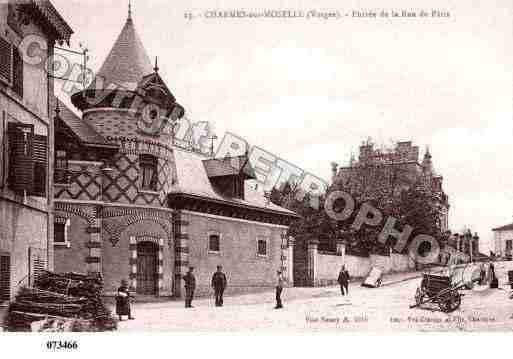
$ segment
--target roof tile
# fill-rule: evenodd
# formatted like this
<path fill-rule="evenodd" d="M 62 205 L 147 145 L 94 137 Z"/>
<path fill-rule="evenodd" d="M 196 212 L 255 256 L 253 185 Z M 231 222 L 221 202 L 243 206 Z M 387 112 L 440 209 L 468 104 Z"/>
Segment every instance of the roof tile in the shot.
<path fill-rule="evenodd" d="M 207 174 L 204 164 L 205 156 L 196 153 L 174 148 L 175 161 L 177 176 L 177 183 L 172 186 L 170 193 L 181 193 L 205 197 L 206 198 L 228 202 L 237 205 L 244 205 L 282 213 L 286 215 L 298 216 L 294 212 L 274 204 L 266 199 L 264 194 L 251 188 L 246 181 L 245 196 L 244 200 L 236 198 L 223 196 L 214 190 Z"/>
<path fill-rule="evenodd" d="M 109 145 L 105 138 L 101 135 L 88 123 L 82 119 L 78 116 L 71 110 L 61 101 L 57 99 L 59 106 L 60 111 L 59 115 L 60 119 L 64 122 L 77 137 L 86 144 L 93 145 Z"/>
<path fill-rule="evenodd" d="M 138 84 L 144 76 L 153 73 L 153 67 L 141 40 L 136 31 L 131 17 L 129 17 L 126 22 L 122 30 L 100 69 L 96 75 L 96 80 L 90 86 L 90 88 L 107 88 L 111 85 L 122 86 L 129 90 L 135 90 Z"/>

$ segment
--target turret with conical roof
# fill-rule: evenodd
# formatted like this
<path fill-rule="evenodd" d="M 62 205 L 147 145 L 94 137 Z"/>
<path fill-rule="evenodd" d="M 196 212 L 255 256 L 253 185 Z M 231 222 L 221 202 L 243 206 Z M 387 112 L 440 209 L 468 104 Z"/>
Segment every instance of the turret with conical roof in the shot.
<path fill-rule="evenodd" d="M 104 85 L 113 84 L 124 87 L 130 90 L 134 90 L 141 79 L 154 71 L 149 57 L 135 28 L 131 15 L 131 10 L 129 14 L 123 28 L 100 69 L 96 75 L 97 79 L 99 76 Z M 100 84 L 98 78 L 90 87 L 91 89 Z"/>
<path fill-rule="evenodd" d="M 141 97 L 145 97 L 145 91 L 141 87 L 142 83 L 148 84 L 148 77 L 156 73 L 157 68 L 153 66 L 145 48 L 136 30 L 132 16 L 131 5 L 129 4 L 128 16 L 122 29 L 110 51 L 92 82 L 87 89 L 73 95 L 72 100 L 73 104 L 81 110 L 85 110 L 96 107 L 132 108 L 136 110 L 140 107 Z M 174 98 L 159 76 L 159 81 L 164 89 L 170 96 L 171 101 L 166 101 L 174 103 Z M 166 103 L 171 107 L 172 103 Z"/>
<path fill-rule="evenodd" d="M 164 134 L 161 126 L 170 116 L 183 117 L 185 110 L 176 102 L 175 98 L 159 75 L 157 63 L 153 66 L 141 40 L 136 30 L 132 16 L 131 5 L 129 5 L 128 15 L 125 23 L 115 42 L 92 83 L 84 90 L 73 95 L 71 100 L 75 106 L 84 112 L 84 119 L 90 122 L 98 132 L 106 137 L 126 137 L 135 138 L 148 137 L 158 137 L 161 143 L 167 143 L 169 135 Z"/>

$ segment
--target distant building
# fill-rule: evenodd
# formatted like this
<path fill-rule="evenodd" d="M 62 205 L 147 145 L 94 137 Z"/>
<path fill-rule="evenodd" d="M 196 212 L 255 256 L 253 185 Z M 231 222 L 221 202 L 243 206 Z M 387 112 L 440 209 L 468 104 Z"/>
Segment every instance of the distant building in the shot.
<path fill-rule="evenodd" d="M 55 43 L 68 42 L 72 34 L 72 30 L 48 0 L 32 1 L 1 1 L 0 6 L 0 208 L 0 304 L 15 296 L 17 288 L 30 282 L 38 271 L 48 268 L 53 268 L 53 216 L 52 212 L 53 198 L 53 132 L 54 82 L 45 69 L 45 60 L 53 55 Z M 37 42 L 37 46 L 31 46 L 27 50 L 27 43 L 32 39 Z M 42 63 L 34 63 L 34 59 L 39 57 Z M 30 61 L 26 61 L 26 56 L 30 56 Z"/>
<path fill-rule="evenodd" d="M 479 251 L 479 237 L 476 233 L 472 234 L 472 233 L 469 229 L 463 231 L 460 233 L 451 233 L 451 234 L 447 241 L 447 245 L 456 251 L 467 256 L 468 262 L 488 260 L 487 256 Z M 460 261 L 463 257 L 459 256 Z"/>
<path fill-rule="evenodd" d="M 494 228 L 492 230 L 494 234 L 494 253 L 499 257 L 503 257 L 509 259 L 511 259 L 513 255 L 513 223 L 511 223 L 500 227 Z"/>
<path fill-rule="evenodd" d="M 421 185 L 435 194 L 438 198 L 440 226 L 443 233 L 448 230 L 448 212 L 450 207 L 448 197 L 443 190 L 443 177 L 435 172 L 431 154 L 427 149 L 421 162 L 419 160 L 419 146 L 412 146 L 412 141 L 398 142 L 395 148 L 387 151 L 375 148 L 371 142 L 367 141 L 360 146 L 358 159 L 351 158 L 349 166 L 339 168 L 336 162 L 332 164 L 332 183 L 342 182 L 357 192 L 363 192 L 368 194 L 370 198 L 380 195 L 394 196 L 399 194 L 401 190 L 406 189 L 414 185 Z"/>
<path fill-rule="evenodd" d="M 114 294 L 122 279 L 128 279 L 132 290 L 141 295 L 178 297 L 183 295 L 183 277 L 189 266 L 195 266 L 198 294 L 209 293 L 211 276 L 217 265 L 222 265 L 228 277 L 230 291 L 249 291 L 274 285 L 276 270 L 281 268 L 289 279 L 291 271 L 290 241 L 285 237 L 290 221 L 297 217 L 294 213 L 269 202 L 263 194 L 252 189 L 245 181 L 256 177 L 245 156 L 216 159 L 178 146 L 169 127 L 148 131 L 154 121 L 174 113 L 181 117 L 185 112 L 159 74 L 157 64 L 152 66 L 129 12 L 125 25 L 99 71 L 94 82 L 87 89 L 72 95 L 72 102 L 82 112 L 79 117 L 61 103 L 56 128 L 55 241 L 55 267 L 57 271 L 98 272 L 103 275 L 106 294 Z"/>

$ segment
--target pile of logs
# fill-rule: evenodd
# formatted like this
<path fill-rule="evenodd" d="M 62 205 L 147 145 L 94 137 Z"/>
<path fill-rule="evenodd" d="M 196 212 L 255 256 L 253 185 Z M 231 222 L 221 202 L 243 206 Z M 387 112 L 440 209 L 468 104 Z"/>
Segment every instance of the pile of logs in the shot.
<path fill-rule="evenodd" d="M 33 288 L 29 287 L 21 288 L 14 302 L 10 305 L 6 319 L 7 331 L 29 331 L 34 328 L 34 322 L 39 322 L 35 326 L 40 329 L 49 328 L 54 331 L 65 330 L 90 331 L 107 331 L 116 329 L 116 320 L 112 317 L 110 312 L 105 306 L 102 300 L 103 281 L 100 275 L 84 275 L 73 273 L 58 274 L 50 272 L 42 272 L 35 281 Z"/>

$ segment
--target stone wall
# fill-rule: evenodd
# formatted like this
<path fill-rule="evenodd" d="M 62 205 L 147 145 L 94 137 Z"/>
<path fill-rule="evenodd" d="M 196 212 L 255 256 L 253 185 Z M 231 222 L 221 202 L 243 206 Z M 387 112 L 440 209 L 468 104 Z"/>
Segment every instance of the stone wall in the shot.
<path fill-rule="evenodd" d="M 14 203 L 0 201 L 0 253 L 10 255 L 11 279 L 11 298 L 16 294 L 17 284 L 23 285 L 28 283 L 28 275 L 30 274 L 29 249 L 33 252 L 36 251 L 44 255 L 43 260 L 47 262 L 47 213 L 35 211 L 29 208 L 20 206 Z"/>
<path fill-rule="evenodd" d="M 208 295 L 212 290 L 210 286 L 212 274 L 216 271 L 216 265 L 222 265 L 228 280 L 227 293 L 235 293 L 252 292 L 275 287 L 276 271 L 285 266 L 285 276 L 289 276 L 287 255 L 288 249 L 282 249 L 282 233 L 285 227 L 279 226 L 202 214 L 182 210 L 182 220 L 188 223 L 187 235 L 188 253 L 188 265 L 195 267 L 195 272 L 197 287 L 197 296 Z M 215 233 L 220 235 L 220 252 L 209 252 L 208 244 L 209 233 Z M 257 255 L 257 241 L 260 237 L 267 240 L 268 255 L 264 257 Z"/>
<path fill-rule="evenodd" d="M 88 267 L 87 269 L 86 259 L 89 255 L 89 248 L 86 246 L 89 241 L 90 235 L 87 231 L 88 223 L 85 219 L 76 215 L 69 214 L 69 226 L 66 227 L 68 243 L 64 244 L 54 244 L 54 270 L 59 273 L 72 272 L 87 273 Z"/>
<path fill-rule="evenodd" d="M 346 268 L 349 272 L 352 278 L 362 278 L 367 276 L 373 266 L 382 268 L 385 274 L 396 272 L 402 272 L 414 270 L 415 266 L 413 260 L 406 255 L 392 253 L 390 256 L 371 255 L 368 257 L 360 257 L 344 254 L 338 255 L 317 253 L 315 261 L 315 285 L 323 286 L 336 284 L 338 274 L 342 265 L 345 264 Z"/>
<path fill-rule="evenodd" d="M 52 227 L 53 217 L 49 210 L 51 206 L 51 184 L 53 171 L 52 154 L 53 135 L 48 103 L 49 89 L 53 95 L 53 81 L 49 80 L 43 64 L 33 64 L 33 58 L 23 63 L 23 96 L 20 96 L 9 86 L 0 81 L 0 253 L 10 256 L 10 292 L 13 297 L 20 284 L 26 284 L 31 270 L 31 253 L 37 253 L 49 268 L 52 268 L 53 257 L 50 244 L 53 236 Z M 8 122 L 30 124 L 34 125 L 34 134 L 48 136 L 47 197 L 25 196 L 16 194 L 8 188 L 7 180 L 9 171 L 8 161 L 8 140 L 7 135 Z M 22 40 L 27 35 L 38 35 L 39 45 L 32 48 L 31 55 L 40 56 L 44 60 L 48 54 L 44 49 L 48 48 L 46 38 L 35 22 L 13 29 L 7 22 L 8 12 L 7 2 L 3 2 L 0 6 L 0 32 L 2 37 L 18 48 Z"/>

